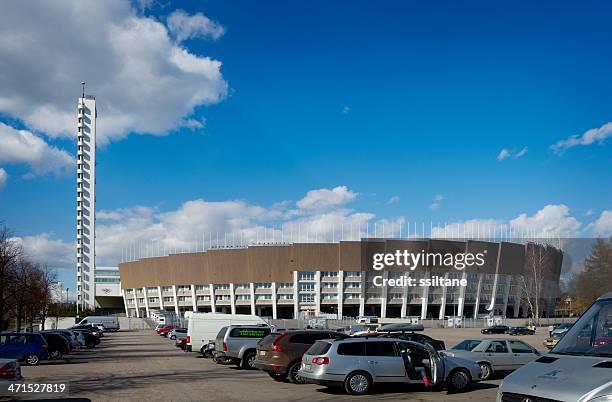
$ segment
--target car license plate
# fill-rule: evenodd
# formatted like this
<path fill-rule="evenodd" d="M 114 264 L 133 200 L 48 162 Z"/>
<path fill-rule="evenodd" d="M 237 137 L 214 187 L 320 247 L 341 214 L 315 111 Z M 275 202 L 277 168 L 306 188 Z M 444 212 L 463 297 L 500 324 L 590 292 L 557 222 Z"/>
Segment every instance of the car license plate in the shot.
<path fill-rule="evenodd" d="M 265 356 L 266 354 L 266 352 L 264 351 L 260 351 L 260 356 Z"/>

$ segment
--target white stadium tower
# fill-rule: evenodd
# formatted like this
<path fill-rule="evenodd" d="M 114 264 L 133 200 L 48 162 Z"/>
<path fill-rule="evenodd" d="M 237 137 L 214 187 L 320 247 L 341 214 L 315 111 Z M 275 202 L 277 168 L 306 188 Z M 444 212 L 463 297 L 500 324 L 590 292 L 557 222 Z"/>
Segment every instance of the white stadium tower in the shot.
<path fill-rule="evenodd" d="M 97 113 L 95 96 L 85 95 L 84 88 L 82 94 L 78 101 L 77 112 L 77 275 L 77 312 L 86 309 L 108 314 L 123 310 L 123 300 L 120 289 L 119 273 L 117 267 L 112 266 L 96 267 L 96 234 L 95 230 L 96 218 L 96 195 L 95 191 L 96 181 L 96 123 Z"/>
<path fill-rule="evenodd" d="M 95 310 L 95 212 L 96 130 L 96 101 L 93 96 L 85 95 L 84 91 L 78 101 L 77 118 L 77 232 L 77 310 L 88 309 Z"/>

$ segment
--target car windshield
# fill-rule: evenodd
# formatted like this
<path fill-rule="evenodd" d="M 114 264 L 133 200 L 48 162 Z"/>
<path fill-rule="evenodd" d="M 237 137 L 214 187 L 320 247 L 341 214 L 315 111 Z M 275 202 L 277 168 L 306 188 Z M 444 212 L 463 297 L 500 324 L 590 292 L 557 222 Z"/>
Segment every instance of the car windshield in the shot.
<path fill-rule="evenodd" d="M 458 344 L 451 348 L 451 349 L 456 350 L 465 350 L 470 351 L 472 350 L 482 342 L 478 340 L 464 340 Z"/>
<path fill-rule="evenodd" d="M 551 350 L 551 353 L 560 354 L 612 357 L 612 299 L 598 301 L 592 305 L 559 341 L 555 347 Z"/>

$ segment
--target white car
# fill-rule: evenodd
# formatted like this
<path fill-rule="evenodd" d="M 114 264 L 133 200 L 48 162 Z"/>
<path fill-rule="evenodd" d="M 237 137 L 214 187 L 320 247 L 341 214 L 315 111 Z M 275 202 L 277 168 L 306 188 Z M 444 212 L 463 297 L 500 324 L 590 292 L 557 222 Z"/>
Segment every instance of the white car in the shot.
<path fill-rule="evenodd" d="M 612 292 L 597 299 L 591 306 L 558 342 L 551 352 L 524 366 L 505 378 L 499 388 L 497 398 L 498 402 L 544 401 L 608 402 L 612 400 Z"/>

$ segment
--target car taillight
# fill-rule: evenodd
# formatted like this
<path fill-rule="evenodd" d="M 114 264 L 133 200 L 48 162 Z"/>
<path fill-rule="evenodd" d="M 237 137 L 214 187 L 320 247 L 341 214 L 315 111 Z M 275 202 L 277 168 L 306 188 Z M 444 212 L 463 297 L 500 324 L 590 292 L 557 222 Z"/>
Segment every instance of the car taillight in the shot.
<path fill-rule="evenodd" d="M 327 357 L 317 357 L 313 359 L 312 360 L 312 364 L 319 365 L 329 364 L 329 358 Z"/>
<path fill-rule="evenodd" d="M 227 352 L 227 346 L 226 342 L 223 342 L 223 352 Z"/>
<path fill-rule="evenodd" d="M 284 333 L 275 339 L 272 345 L 272 350 L 276 352 L 283 352 L 283 350 L 279 343 L 280 340 L 286 336 L 286 333 Z"/>
<path fill-rule="evenodd" d="M 187 336 L 186 341 L 187 343 L 191 343 L 190 340 L 190 336 Z"/>
<path fill-rule="evenodd" d="M 11 368 L 4 367 L 0 368 L 0 378 L 6 378 L 10 379 L 15 377 L 15 370 L 12 368 Z"/>

